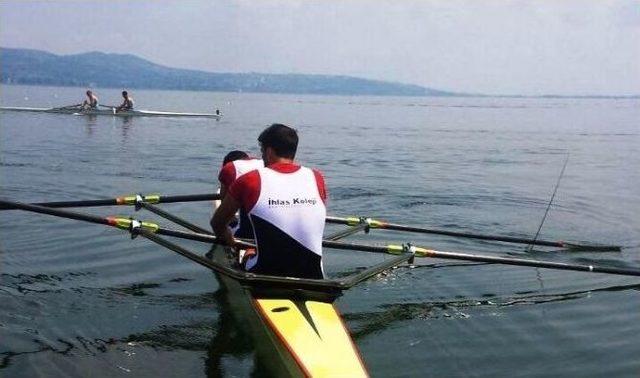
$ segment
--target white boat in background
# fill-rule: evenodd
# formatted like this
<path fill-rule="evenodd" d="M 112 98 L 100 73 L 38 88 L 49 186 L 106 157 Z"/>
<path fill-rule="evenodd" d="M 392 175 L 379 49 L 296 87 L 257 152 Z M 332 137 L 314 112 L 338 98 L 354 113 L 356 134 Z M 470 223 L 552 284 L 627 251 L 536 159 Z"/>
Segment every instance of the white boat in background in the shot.
<path fill-rule="evenodd" d="M 152 117 L 191 117 L 212 118 L 219 119 L 223 116 L 219 112 L 213 113 L 197 113 L 175 112 L 144 110 L 133 110 L 117 112 L 116 113 L 115 108 L 101 109 L 93 109 L 83 110 L 76 107 L 46 108 L 24 107 L 0 107 L 0 111 L 33 112 L 37 112 L 61 114 L 84 115 L 103 115 L 125 117 L 133 116 Z"/>

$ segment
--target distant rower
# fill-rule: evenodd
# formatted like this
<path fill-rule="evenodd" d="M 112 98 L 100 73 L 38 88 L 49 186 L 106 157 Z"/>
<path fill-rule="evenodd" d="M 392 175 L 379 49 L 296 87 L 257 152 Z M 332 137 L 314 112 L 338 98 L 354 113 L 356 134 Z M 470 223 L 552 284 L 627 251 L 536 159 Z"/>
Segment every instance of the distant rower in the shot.
<path fill-rule="evenodd" d="M 133 110 L 134 106 L 134 102 L 132 98 L 132 97 L 129 96 L 127 91 L 123 91 L 122 94 L 123 99 L 123 103 L 119 106 L 116 109 L 117 112 L 128 111 Z"/>
<path fill-rule="evenodd" d="M 97 109 L 98 107 L 98 99 L 96 95 L 90 90 L 87 90 L 86 93 L 87 99 L 83 102 L 82 107 L 83 110 Z"/>

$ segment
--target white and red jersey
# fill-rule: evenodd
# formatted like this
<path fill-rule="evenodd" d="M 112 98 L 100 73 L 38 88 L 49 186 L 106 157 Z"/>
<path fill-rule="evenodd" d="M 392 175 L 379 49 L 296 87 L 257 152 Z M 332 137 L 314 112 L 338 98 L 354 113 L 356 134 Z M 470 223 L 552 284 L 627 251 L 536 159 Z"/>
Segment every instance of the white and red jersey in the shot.
<path fill-rule="evenodd" d="M 220 183 L 228 188 L 240 177 L 247 173 L 256 169 L 264 167 L 263 159 L 251 158 L 246 158 L 229 162 L 223 166 L 218 176 Z M 240 238 L 253 238 L 253 231 L 249 220 L 245 211 L 241 208 L 238 224 L 232 228 L 233 235 Z"/>
<path fill-rule="evenodd" d="M 229 188 L 233 182 L 241 176 L 253 170 L 264 167 L 263 159 L 251 158 L 247 158 L 245 159 L 241 159 L 229 162 L 223 166 L 218 176 L 219 182 Z"/>
<path fill-rule="evenodd" d="M 247 263 L 247 269 L 256 273 L 283 276 L 311 278 L 323 278 L 322 263 L 322 243 L 326 214 L 326 190 L 323 176 L 319 171 L 289 163 L 278 163 L 248 173 L 237 179 L 227 193 L 240 202 L 242 207 L 247 213 L 252 224 L 258 252 Z"/>

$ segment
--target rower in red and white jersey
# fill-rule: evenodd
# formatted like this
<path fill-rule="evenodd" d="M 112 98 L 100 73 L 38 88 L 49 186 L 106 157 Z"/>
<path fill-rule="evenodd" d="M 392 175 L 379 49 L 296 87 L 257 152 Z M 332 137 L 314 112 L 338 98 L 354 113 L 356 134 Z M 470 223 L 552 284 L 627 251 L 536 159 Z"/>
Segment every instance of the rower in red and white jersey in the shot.
<path fill-rule="evenodd" d="M 220 171 L 218 177 L 220 184 L 220 194 L 222 200 L 226 196 L 228 188 L 240 177 L 245 174 L 256 169 L 264 167 L 262 159 L 255 158 L 250 156 L 244 151 L 235 150 L 230 152 L 224 157 L 222 169 Z M 230 227 L 235 237 L 244 238 L 253 238 L 253 230 L 250 222 L 244 209 L 240 208 L 240 219 L 236 222 L 231 222 Z M 214 204 L 214 212 L 216 206 Z"/>
<path fill-rule="evenodd" d="M 265 167 L 250 172 L 238 178 L 230 187 L 221 205 L 214 215 L 212 222 L 216 235 L 220 237 L 229 245 L 233 245 L 233 238 L 227 227 L 237 209 L 242 208 L 246 211 L 253 226 L 257 252 L 245 262 L 245 269 L 253 273 L 283 276 L 309 278 L 323 278 L 322 261 L 322 243 L 326 214 L 326 190 L 323 175 L 318 171 L 295 164 L 293 160 L 297 149 L 298 139 L 296 130 L 281 124 L 273 124 L 261 133 L 259 138 Z"/>

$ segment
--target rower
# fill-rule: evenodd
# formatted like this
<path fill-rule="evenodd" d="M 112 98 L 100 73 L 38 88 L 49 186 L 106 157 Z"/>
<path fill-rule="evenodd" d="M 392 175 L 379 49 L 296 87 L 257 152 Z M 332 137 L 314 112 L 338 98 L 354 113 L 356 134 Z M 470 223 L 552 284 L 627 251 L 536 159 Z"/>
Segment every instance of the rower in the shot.
<path fill-rule="evenodd" d="M 82 110 L 94 110 L 98 108 L 98 99 L 96 95 L 90 90 L 87 90 L 86 93 L 87 99 L 83 102 L 82 106 Z"/>
<path fill-rule="evenodd" d="M 256 169 L 264 167 L 263 160 L 249 156 L 246 152 L 235 150 L 230 152 L 224 157 L 222 167 L 219 173 L 218 178 L 220 185 L 220 199 L 222 200 L 226 196 L 228 188 L 240 177 L 247 173 Z M 238 222 L 231 222 L 231 228 L 235 237 L 242 238 L 253 238 L 253 230 L 250 222 L 244 209 L 240 208 L 240 216 Z M 213 228 L 213 216 L 210 222 Z"/>
<path fill-rule="evenodd" d="M 116 112 L 120 112 L 133 110 L 134 106 L 134 102 L 132 97 L 129 96 L 127 91 L 125 90 L 126 91 L 122 91 L 123 103 L 119 106 L 116 108 Z"/>
<path fill-rule="evenodd" d="M 322 261 L 322 242 L 326 213 L 326 190 L 323 176 L 319 171 L 298 165 L 294 161 L 298 143 L 297 131 L 283 124 L 273 124 L 264 130 L 258 138 L 265 167 L 247 173 L 239 178 L 229 187 L 221 205 L 213 216 L 212 225 L 215 233 L 227 245 L 234 246 L 234 239 L 227 226 L 239 208 L 244 208 L 252 224 L 257 248 L 257 253 L 246 261 L 244 268 L 253 273 L 282 276 L 319 279 L 323 278 Z"/>

